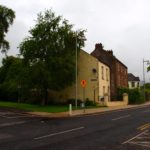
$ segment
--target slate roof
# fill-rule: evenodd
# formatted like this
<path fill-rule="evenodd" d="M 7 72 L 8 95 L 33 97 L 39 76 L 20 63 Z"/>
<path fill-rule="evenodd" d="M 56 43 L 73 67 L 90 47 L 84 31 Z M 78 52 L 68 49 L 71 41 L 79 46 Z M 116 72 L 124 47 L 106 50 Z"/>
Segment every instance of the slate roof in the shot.
<path fill-rule="evenodd" d="M 135 77 L 132 73 L 128 73 L 128 81 L 140 81 L 139 77 Z"/>

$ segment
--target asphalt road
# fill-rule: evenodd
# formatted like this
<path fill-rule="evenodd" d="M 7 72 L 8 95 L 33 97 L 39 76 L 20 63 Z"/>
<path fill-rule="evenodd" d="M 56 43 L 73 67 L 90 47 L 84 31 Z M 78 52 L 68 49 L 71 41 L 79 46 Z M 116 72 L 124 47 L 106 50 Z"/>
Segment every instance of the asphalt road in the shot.
<path fill-rule="evenodd" d="M 127 109 L 120 111 L 109 112 L 98 114 L 66 118 L 57 118 L 55 119 L 32 116 L 23 112 L 20 112 L 8 109 L 4 109 L 0 108 L 0 150 L 63 150 L 150 150 L 150 106 L 143 106 L 145 107 L 131 109 Z"/>

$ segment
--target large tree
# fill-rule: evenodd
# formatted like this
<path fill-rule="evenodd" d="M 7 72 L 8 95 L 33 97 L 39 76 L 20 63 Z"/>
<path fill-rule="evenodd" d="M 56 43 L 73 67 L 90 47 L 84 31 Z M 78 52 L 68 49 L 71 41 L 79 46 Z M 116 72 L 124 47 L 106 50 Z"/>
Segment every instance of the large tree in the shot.
<path fill-rule="evenodd" d="M 0 68 L 0 98 L 3 98 L 3 100 L 8 100 L 15 101 L 18 97 L 18 91 L 20 88 L 25 89 L 25 85 L 28 81 L 27 78 L 29 75 L 26 67 L 23 65 L 22 60 L 23 59 L 19 58 L 13 56 L 9 56 L 5 58 L 4 58 L 2 62 L 2 66 Z"/>
<path fill-rule="evenodd" d="M 6 54 L 8 49 L 9 49 L 9 43 L 5 38 L 6 34 L 8 31 L 10 24 L 11 26 L 13 22 L 15 17 L 15 12 L 13 10 L 1 5 L 0 6 L 0 46 L 1 52 L 2 52 Z"/>
<path fill-rule="evenodd" d="M 24 59 L 26 64 L 30 67 L 32 77 L 33 87 L 38 88 L 42 91 L 44 102 L 46 102 L 47 96 L 47 90 L 50 89 L 55 90 L 59 90 L 67 86 L 72 84 L 75 79 L 75 59 L 76 47 L 78 52 L 84 46 L 85 36 L 85 30 L 78 30 L 77 32 L 73 30 L 73 25 L 68 23 L 68 21 L 64 19 L 60 16 L 56 16 L 55 13 L 50 10 L 46 10 L 45 12 L 38 15 L 35 27 L 29 30 L 30 36 L 25 39 L 20 45 L 20 52 Z"/>

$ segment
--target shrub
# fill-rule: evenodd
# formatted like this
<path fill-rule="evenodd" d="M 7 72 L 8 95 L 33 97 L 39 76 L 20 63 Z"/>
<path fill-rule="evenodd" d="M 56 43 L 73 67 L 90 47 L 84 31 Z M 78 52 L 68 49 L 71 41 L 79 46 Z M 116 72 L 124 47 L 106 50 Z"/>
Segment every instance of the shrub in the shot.
<path fill-rule="evenodd" d="M 87 98 L 86 98 L 85 102 L 85 106 L 96 106 L 96 103 L 94 101 L 90 100 Z"/>
<path fill-rule="evenodd" d="M 74 99 L 68 99 L 67 102 L 67 104 L 72 104 L 74 107 L 75 105 L 76 100 Z M 82 102 L 80 99 L 77 99 L 77 105 L 80 106 Z"/>
<path fill-rule="evenodd" d="M 145 102 L 144 101 L 143 95 L 141 91 L 138 89 L 134 89 L 122 88 L 118 88 L 118 96 L 119 98 L 122 97 L 123 93 L 127 93 L 129 98 L 129 104 L 137 104 Z"/>

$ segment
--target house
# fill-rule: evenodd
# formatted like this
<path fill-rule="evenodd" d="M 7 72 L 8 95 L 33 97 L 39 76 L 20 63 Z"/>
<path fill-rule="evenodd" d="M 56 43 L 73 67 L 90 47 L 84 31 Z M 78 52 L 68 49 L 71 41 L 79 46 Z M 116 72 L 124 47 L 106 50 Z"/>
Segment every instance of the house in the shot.
<path fill-rule="evenodd" d="M 110 71 L 109 67 L 105 64 L 101 62 L 96 58 L 86 52 L 82 50 L 80 50 L 80 52 L 78 56 L 78 65 L 77 84 L 77 99 L 84 100 L 88 98 L 90 100 L 99 103 L 99 102 L 104 96 L 104 94 L 108 94 L 106 95 L 110 96 Z M 58 94 L 55 93 L 55 96 L 56 100 L 62 101 L 62 102 L 68 99 L 75 99 L 76 97 L 76 84 L 74 83 L 75 84 L 69 87 L 68 87 L 60 92 L 56 93 Z M 84 85 L 85 83 L 85 87 L 82 87 L 82 83 Z M 57 94 L 57 99 L 56 97 Z"/>
<path fill-rule="evenodd" d="M 103 45 L 100 43 L 99 43 L 95 45 L 95 50 L 90 54 L 99 60 L 101 62 L 107 65 L 108 67 L 109 65 L 110 71 L 110 94 L 111 100 L 116 100 L 117 92 L 117 88 L 124 88 L 128 87 L 128 81 L 127 70 L 128 68 L 118 59 L 113 55 L 113 51 L 111 50 L 105 50 L 103 49 Z"/>
<path fill-rule="evenodd" d="M 140 86 L 140 81 L 139 77 L 135 77 L 132 73 L 128 73 L 128 85 L 129 89 L 133 89 L 141 87 Z"/>

